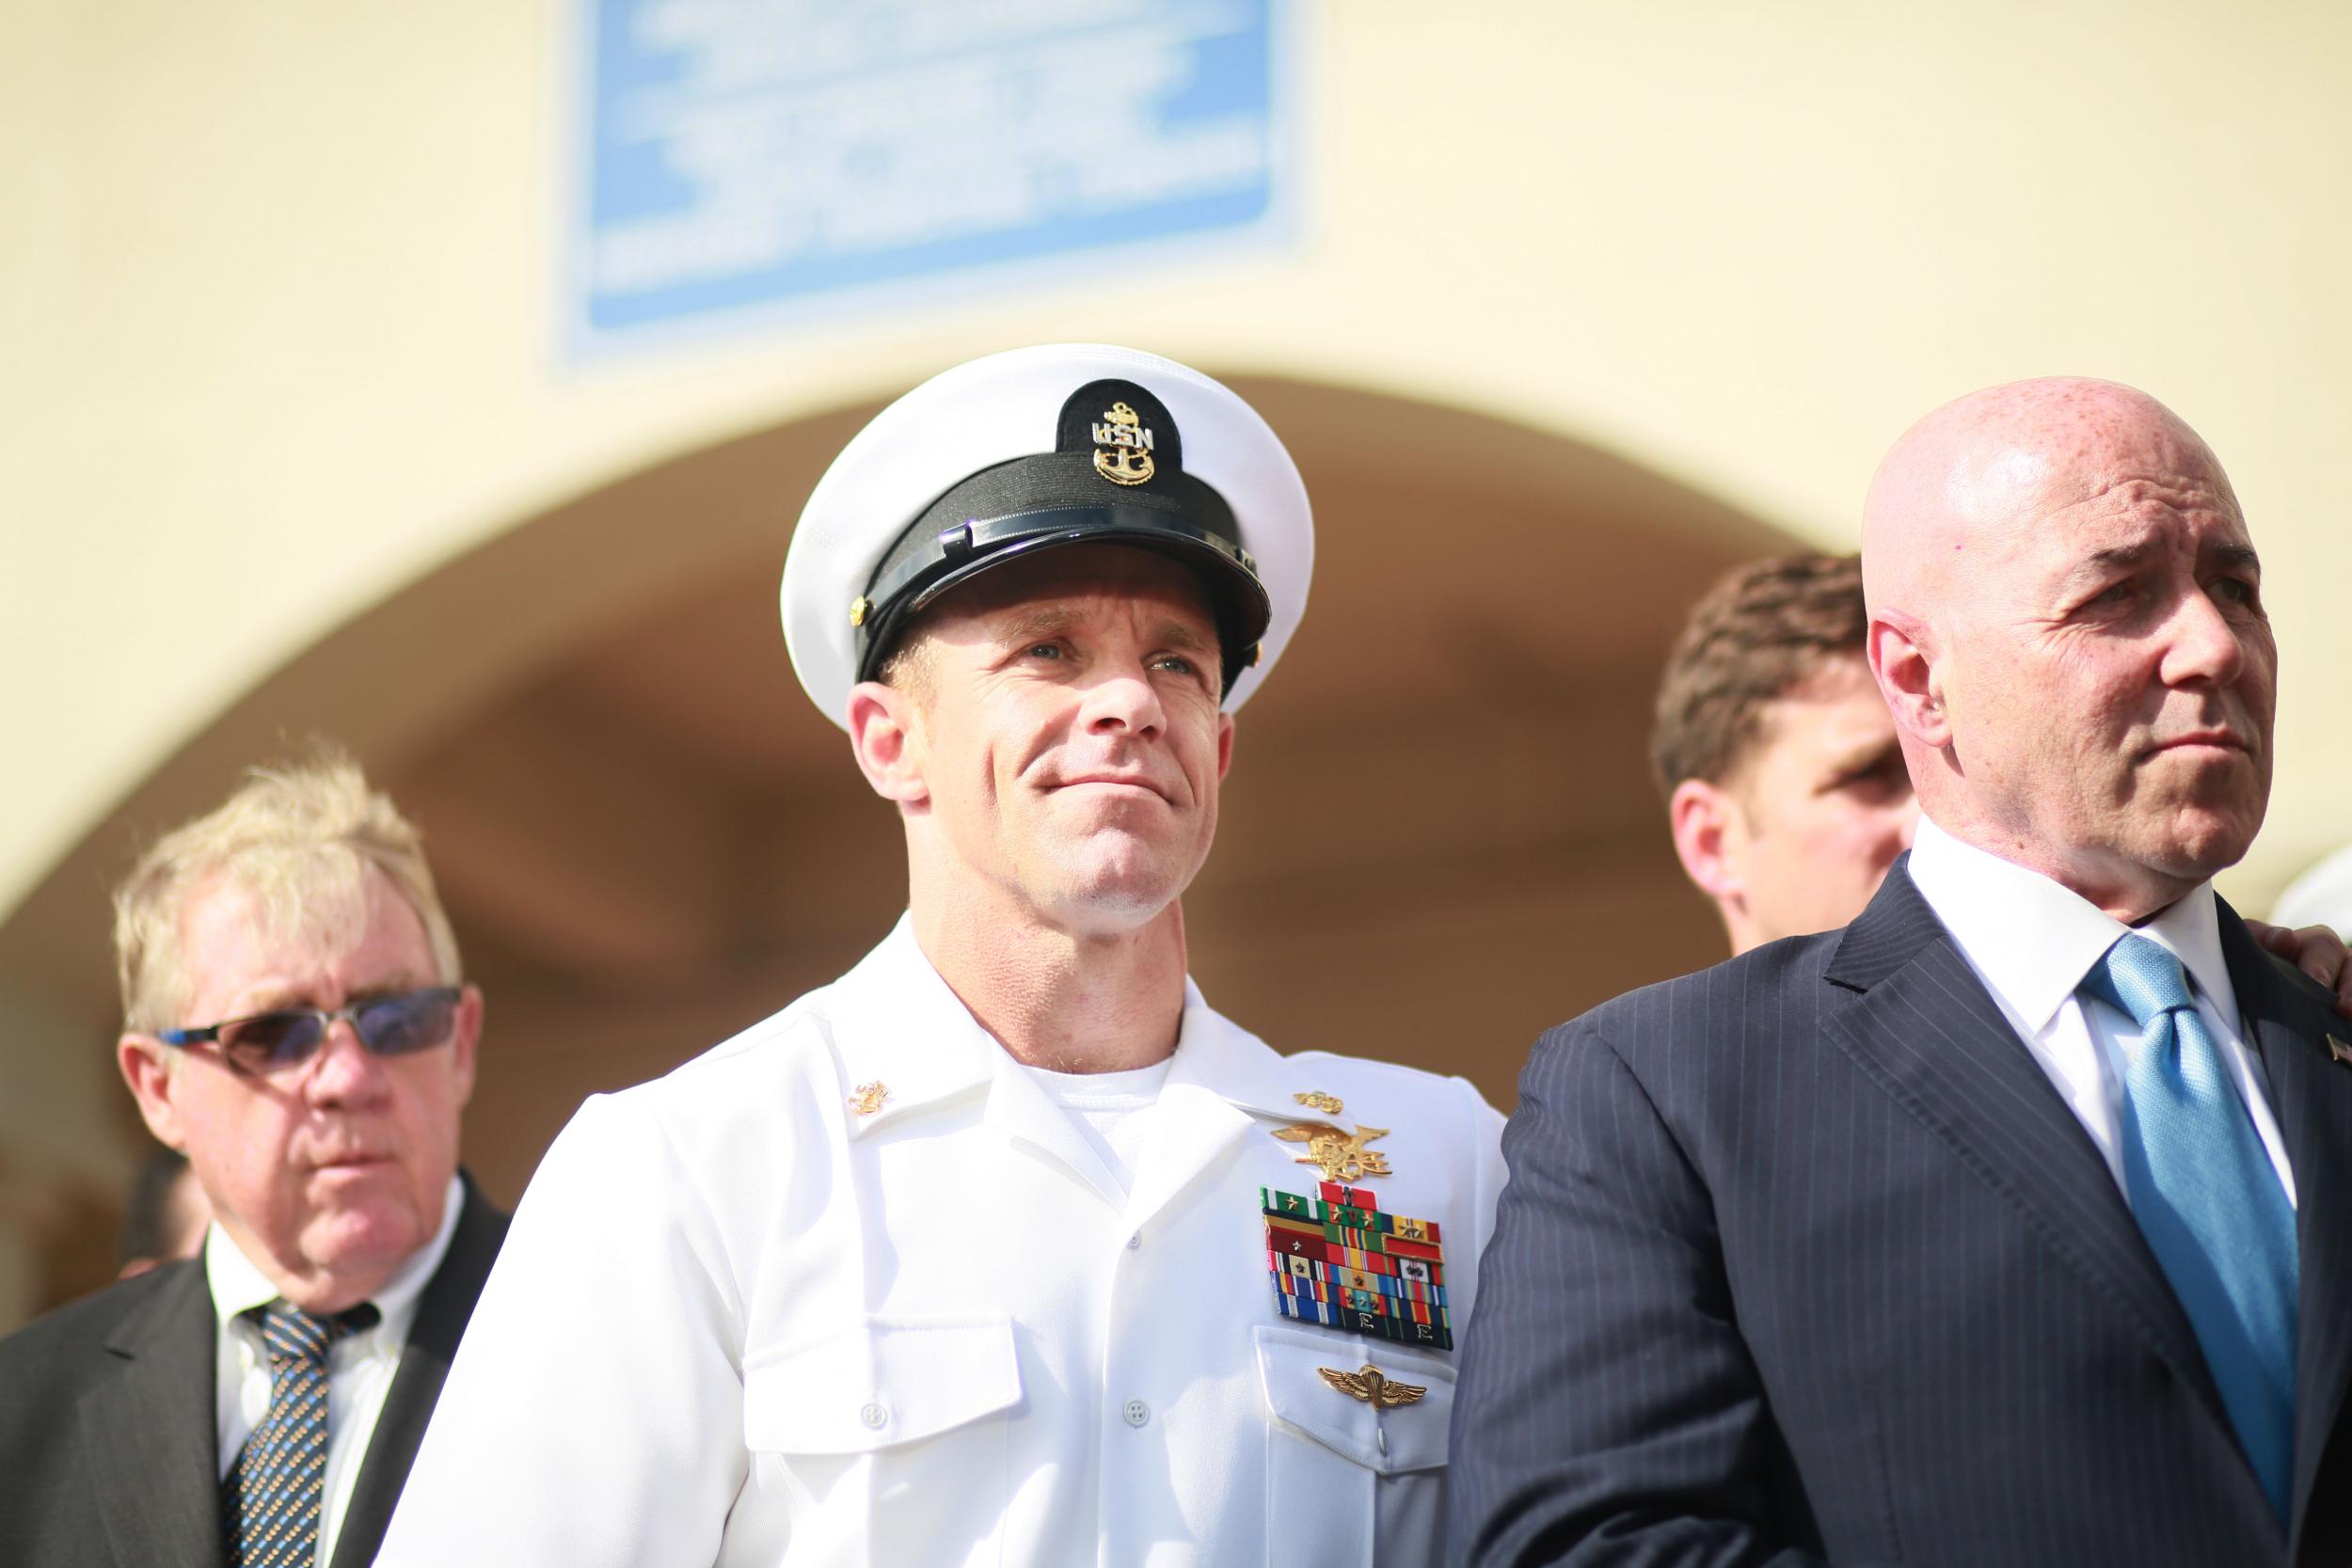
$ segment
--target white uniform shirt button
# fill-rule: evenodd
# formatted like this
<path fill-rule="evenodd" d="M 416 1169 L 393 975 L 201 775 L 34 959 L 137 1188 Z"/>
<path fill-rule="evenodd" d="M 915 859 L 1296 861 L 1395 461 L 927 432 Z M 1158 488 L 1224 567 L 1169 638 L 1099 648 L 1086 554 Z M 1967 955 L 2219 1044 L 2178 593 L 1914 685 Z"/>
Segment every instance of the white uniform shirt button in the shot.
<path fill-rule="evenodd" d="M 1149 1421 L 1151 1413 L 1148 1404 L 1140 1400 L 1130 1400 L 1124 1406 L 1124 1418 L 1131 1427 L 1139 1428 L 1143 1426 Z"/>
<path fill-rule="evenodd" d="M 1128 1237 L 1125 1243 L 1126 1247 L 1131 1250 L 1138 1249 L 1141 1244 L 1141 1238 L 1139 1233 L 1135 1233 Z"/>
<path fill-rule="evenodd" d="M 889 1418 L 887 1408 L 880 1402 L 867 1402 L 860 1410 L 860 1419 L 866 1428 L 878 1430 L 886 1425 Z"/>

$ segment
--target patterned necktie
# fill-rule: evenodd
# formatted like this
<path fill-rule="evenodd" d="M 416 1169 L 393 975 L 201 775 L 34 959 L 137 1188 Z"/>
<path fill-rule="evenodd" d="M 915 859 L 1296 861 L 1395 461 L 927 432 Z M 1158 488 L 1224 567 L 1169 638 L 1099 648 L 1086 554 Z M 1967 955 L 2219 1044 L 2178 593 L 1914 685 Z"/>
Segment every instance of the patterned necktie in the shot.
<path fill-rule="evenodd" d="M 2079 989 L 2131 1016 L 2143 1035 L 2128 1069 L 2122 1132 L 2126 1190 L 2137 1223 L 2191 1323 L 2243 1449 L 2282 1522 L 2287 1516 L 2292 1481 L 2298 1263 L 2295 1215 L 2217 1044 L 2194 1007 L 2182 964 L 2171 953 L 2146 937 L 2128 933 L 2094 966 Z"/>
<path fill-rule="evenodd" d="M 377 1309 L 366 1303 L 328 1319 L 312 1316 L 281 1299 L 245 1314 L 259 1318 L 271 1369 L 270 1402 L 222 1483 L 227 1568 L 309 1568 L 315 1560 L 328 1436 L 327 1354 L 334 1341 L 377 1323 Z"/>

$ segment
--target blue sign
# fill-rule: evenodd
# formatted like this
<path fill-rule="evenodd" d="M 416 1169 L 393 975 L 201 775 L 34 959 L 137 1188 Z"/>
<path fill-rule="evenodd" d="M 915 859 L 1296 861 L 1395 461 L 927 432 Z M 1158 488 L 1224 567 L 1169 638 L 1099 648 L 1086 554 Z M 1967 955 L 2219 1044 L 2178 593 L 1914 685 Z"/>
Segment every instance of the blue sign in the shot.
<path fill-rule="evenodd" d="M 594 341 L 754 309 L 839 303 L 846 293 L 962 280 L 978 269 L 1017 279 L 1025 267 L 1117 245 L 1258 237 L 1281 221 L 1289 177 L 1278 0 L 588 0 L 586 162 L 572 254 L 571 328 Z"/>

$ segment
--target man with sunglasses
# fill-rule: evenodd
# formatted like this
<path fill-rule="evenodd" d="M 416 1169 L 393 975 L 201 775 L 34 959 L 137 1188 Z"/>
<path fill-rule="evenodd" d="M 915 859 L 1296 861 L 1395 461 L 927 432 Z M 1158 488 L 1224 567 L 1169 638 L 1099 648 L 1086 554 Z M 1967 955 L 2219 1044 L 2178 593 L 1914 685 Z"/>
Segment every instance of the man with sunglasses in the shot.
<path fill-rule="evenodd" d="M 349 1568 L 371 1561 L 507 1222 L 457 1170 L 459 1117 L 472 1083 L 483 1001 L 460 977 L 458 955 L 415 831 L 346 758 L 328 754 L 255 773 L 225 805 L 157 842 L 116 895 L 116 939 L 126 1023 L 117 1060 L 151 1131 L 186 1157 L 215 1217 L 198 1259 L 167 1264 L 65 1308 L 0 1343 L 0 1561 Z"/>

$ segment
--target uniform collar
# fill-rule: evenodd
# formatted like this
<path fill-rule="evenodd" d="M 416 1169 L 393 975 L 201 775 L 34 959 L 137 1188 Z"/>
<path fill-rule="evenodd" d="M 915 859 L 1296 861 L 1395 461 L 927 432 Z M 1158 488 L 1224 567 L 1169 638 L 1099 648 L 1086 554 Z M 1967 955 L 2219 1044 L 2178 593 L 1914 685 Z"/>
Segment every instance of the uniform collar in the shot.
<path fill-rule="evenodd" d="M 833 987 L 826 1012 L 852 1108 L 850 1135 L 863 1136 L 922 1110 L 958 1099 L 991 1083 L 1003 1052 L 938 974 L 915 941 L 910 913 L 902 915 L 886 938 Z M 869 1087 L 881 1092 L 877 1109 L 860 1114 L 853 1110 Z"/>
<path fill-rule="evenodd" d="M 876 1111 L 851 1117 L 852 1136 L 861 1136 L 929 1107 L 938 1106 L 992 1085 L 1011 1057 L 971 1014 L 924 955 L 914 934 L 910 916 L 902 916 L 883 942 L 837 983 L 827 1012 L 845 1075 L 845 1087 L 853 1101 L 861 1085 L 879 1084 L 885 1091 Z M 1293 1096 L 1310 1085 L 1293 1084 L 1281 1055 L 1217 1013 L 1187 976 L 1178 1043 L 1162 1096 L 1208 1094 L 1251 1116 L 1295 1121 L 1307 1116 Z"/>
<path fill-rule="evenodd" d="M 1263 1041 L 1210 1007 L 1197 985 L 1188 976 L 1179 1048 L 1165 1093 L 1182 1088 L 1211 1095 L 1249 1115 L 1295 1122 L 1306 1116 L 1294 1094 L 1314 1086 L 1295 1085 L 1284 1059 Z"/>
<path fill-rule="evenodd" d="M 1129 1189 L 1104 1165 L 1093 1142 L 970 1014 L 921 951 L 907 918 L 839 984 L 825 1007 L 843 1070 L 851 1139 L 978 1099 L 980 1122 L 1057 1162 L 1138 1230 L 1240 1139 L 1270 1119 L 1289 1125 L 1310 1117 L 1295 1097 L 1316 1085 L 1299 1083 L 1282 1056 L 1217 1013 L 1187 977 L 1176 1051 L 1155 1105 L 1159 1130 Z M 880 1102 L 870 1114 L 858 1111 L 866 1085 L 880 1088 Z"/>
<path fill-rule="evenodd" d="M 2094 963 L 2128 930 L 2151 938 L 2173 953 L 2223 1018 L 2236 1019 L 2234 992 L 2221 951 L 2216 898 L 2210 882 L 2202 883 L 2140 927 L 2128 927 L 2061 884 L 1957 838 L 1922 815 L 1910 858 L 1909 875 L 1932 910 L 1991 987 L 2036 1034 L 2046 1029 Z"/>

